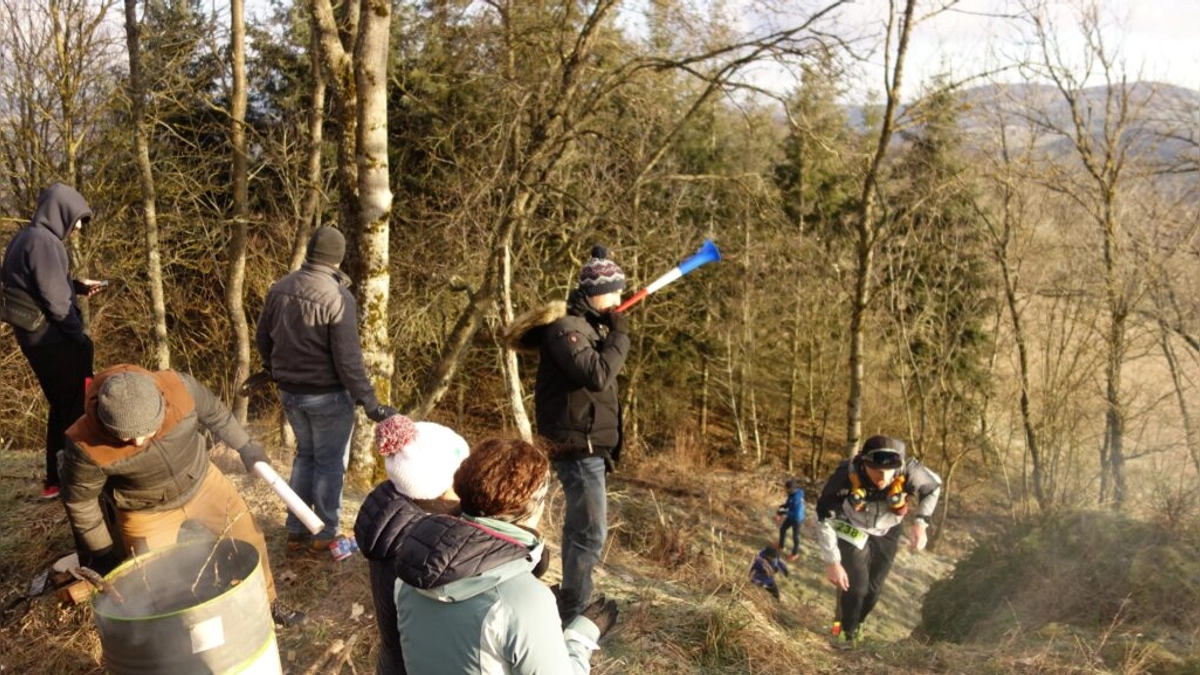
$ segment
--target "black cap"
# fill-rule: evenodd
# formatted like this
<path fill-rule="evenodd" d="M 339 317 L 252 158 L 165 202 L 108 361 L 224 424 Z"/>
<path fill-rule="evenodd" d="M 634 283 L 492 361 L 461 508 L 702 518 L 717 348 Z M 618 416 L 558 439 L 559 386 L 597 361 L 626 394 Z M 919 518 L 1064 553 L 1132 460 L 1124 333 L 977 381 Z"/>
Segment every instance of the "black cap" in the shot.
<path fill-rule="evenodd" d="M 901 467 L 904 463 L 905 444 L 902 440 L 880 435 L 869 438 L 864 444 L 860 456 L 865 464 L 877 469 L 896 469 Z"/>

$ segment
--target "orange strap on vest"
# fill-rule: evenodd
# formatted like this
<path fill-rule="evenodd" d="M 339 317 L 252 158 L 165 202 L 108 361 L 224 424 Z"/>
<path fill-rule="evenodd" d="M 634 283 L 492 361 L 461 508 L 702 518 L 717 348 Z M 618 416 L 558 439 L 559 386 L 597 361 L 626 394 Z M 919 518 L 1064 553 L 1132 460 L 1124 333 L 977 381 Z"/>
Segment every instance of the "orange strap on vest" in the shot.
<path fill-rule="evenodd" d="M 900 515 L 905 514 L 907 509 L 907 494 L 904 490 L 906 479 L 904 475 L 898 473 L 884 490 L 889 509 Z M 849 473 L 851 488 L 849 499 L 853 508 L 858 511 L 865 509 L 866 495 L 866 489 L 858 473 L 857 468 L 852 466 Z"/>

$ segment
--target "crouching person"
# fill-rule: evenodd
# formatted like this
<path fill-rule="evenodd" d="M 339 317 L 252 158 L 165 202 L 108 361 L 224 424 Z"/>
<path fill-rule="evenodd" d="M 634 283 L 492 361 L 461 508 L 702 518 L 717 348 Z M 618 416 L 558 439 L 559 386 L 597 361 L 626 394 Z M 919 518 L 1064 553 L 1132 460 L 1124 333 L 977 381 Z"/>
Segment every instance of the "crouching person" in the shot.
<path fill-rule="evenodd" d="M 463 516 L 431 515 L 414 524 L 396 556 L 398 620 L 405 667 L 409 673 L 554 675 L 590 673 L 590 654 L 617 619 L 616 603 L 599 597 L 563 629 L 553 592 L 536 578 L 549 563 L 537 528 L 549 487 L 549 462 L 543 454 L 524 441 L 492 439 L 474 448 L 455 473 L 454 490 L 460 498 Z"/>
<path fill-rule="evenodd" d="M 282 607 L 277 601 L 264 536 L 232 483 L 209 460 L 204 430 L 237 450 L 248 471 L 257 461 L 268 462 L 266 455 L 213 393 L 189 375 L 173 371 L 150 372 L 134 365 L 117 365 L 98 374 L 87 391 L 83 416 L 68 429 L 66 446 L 59 459 L 61 493 L 76 540 L 82 543 L 81 559 L 90 555 L 95 571 L 106 575 L 129 553 L 137 554 L 174 544 L 184 521 L 196 521 L 218 536 L 229 536 L 252 544 L 260 555 L 273 621 L 281 626 L 302 623 L 305 614 Z M 113 542 L 100 508 L 101 493 L 109 493 L 116 504 L 118 526 L 129 551 L 120 550 Z"/>
<path fill-rule="evenodd" d="M 395 602 L 396 575 L 393 560 L 411 526 L 429 513 L 459 514 L 459 503 L 452 486 L 455 472 L 469 452 L 468 443 L 452 429 L 430 422 L 414 422 L 406 416 L 398 414 L 387 418 L 375 426 L 375 441 L 378 451 L 384 456 L 388 479 L 376 486 L 363 502 L 355 521 L 354 531 L 357 542 L 368 561 L 372 596 L 380 638 L 375 671 L 375 675 L 406 675 L 397 625 L 397 608 Z"/>

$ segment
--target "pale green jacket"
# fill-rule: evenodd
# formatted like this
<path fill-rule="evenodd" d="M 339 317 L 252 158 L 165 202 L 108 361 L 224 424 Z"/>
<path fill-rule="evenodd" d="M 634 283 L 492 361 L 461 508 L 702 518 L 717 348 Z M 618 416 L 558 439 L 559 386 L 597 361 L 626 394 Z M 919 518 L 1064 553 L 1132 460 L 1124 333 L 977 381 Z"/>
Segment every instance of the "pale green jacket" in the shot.
<path fill-rule="evenodd" d="M 566 630 L 562 629 L 553 593 L 531 573 L 542 552 L 543 543 L 524 530 L 500 521 L 478 518 L 470 523 L 527 546 L 530 556 L 508 561 L 474 575 L 428 589 L 419 589 L 399 580 L 396 585 L 399 630 L 406 669 L 410 675 L 585 675 L 590 672 L 589 656 L 596 647 L 600 632 L 593 622 L 583 617 L 576 618 Z M 460 552 L 464 557 L 476 553 L 467 547 Z"/>

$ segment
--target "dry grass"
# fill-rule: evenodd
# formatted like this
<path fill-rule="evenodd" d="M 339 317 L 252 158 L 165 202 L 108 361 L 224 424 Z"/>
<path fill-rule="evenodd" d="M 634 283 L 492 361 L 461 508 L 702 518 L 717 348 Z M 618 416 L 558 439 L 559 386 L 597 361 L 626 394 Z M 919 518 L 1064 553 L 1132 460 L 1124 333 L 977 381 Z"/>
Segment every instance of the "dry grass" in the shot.
<path fill-rule="evenodd" d="M 1150 641 L 1115 625 L 1104 634 L 1012 634 L 995 646 L 928 644 L 907 637 L 919 619 L 920 597 L 931 582 L 949 573 L 952 561 L 934 554 L 900 554 L 884 597 L 869 624 L 867 646 L 854 652 L 834 651 L 828 636 L 834 596 L 822 578 L 822 567 L 812 544 L 814 522 L 805 522 L 802 553 L 781 585 L 781 602 L 746 581 L 753 554 L 777 535 L 770 517 L 783 496 L 779 470 L 733 471 L 714 466 L 706 455 L 680 447 L 667 456 L 627 466 L 609 480 L 611 537 L 596 575 L 597 588 L 618 600 L 621 611 L 618 627 L 592 661 L 597 675 L 775 674 L 856 672 L 860 675 L 958 673 L 993 675 L 1040 673 L 1184 674 L 1197 665 L 1163 655 Z M 365 561 L 358 555 L 342 563 L 284 554 L 283 507 L 264 485 L 245 476 L 235 455 L 218 449 L 213 458 L 241 487 L 266 533 L 281 599 L 310 614 L 307 625 L 276 631 L 286 674 L 301 675 L 338 643 L 348 644 L 348 664 L 319 673 L 372 673 L 377 643 Z M 0 673 L 101 673 L 100 650 L 89 606 L 61 606 L 51 594 L 17 605 L 0 619 Z M 61 505 L 36 499 L 40 462 L 37 452 L 21 451 L 4 454 L 0 501 L 12 525 L 0 543 L 3 603 L 21 596 L 36 573 L 71 548 Z M 542 531 L 556 554 L 562 494 L 556 490 Z M 362 495 L 348 490 L 342 528 L 349 530 Z M 555 555 L 546 583 L 559 579 L 559 561 Z M 288 469 L 282 451 L 272 451 L 282 474 Z"/>

